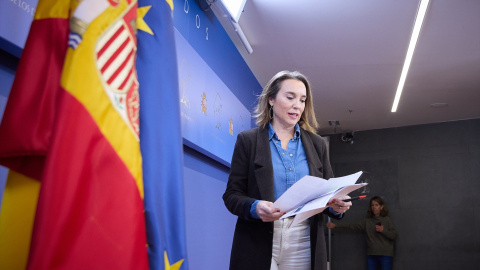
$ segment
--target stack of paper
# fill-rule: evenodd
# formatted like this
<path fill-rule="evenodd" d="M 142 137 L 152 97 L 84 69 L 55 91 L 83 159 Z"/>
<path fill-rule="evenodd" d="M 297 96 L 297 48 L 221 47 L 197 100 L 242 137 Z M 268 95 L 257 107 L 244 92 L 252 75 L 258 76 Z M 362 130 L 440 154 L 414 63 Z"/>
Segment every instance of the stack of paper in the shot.
<path fill-rule="evenodd" d="M 286 213 L 282 218 L 293 216 L 295 216 L 291 226 L 293 226 L 306 219 L 316 214 L 321 213 L 324 209 L 328 207 L 328 203 L 334 199 L 342 197 L 357 189 L 367 185 L 366 183 L 355 184 L 360 177 L 362 173 L 361 171 L 354 174 L 342 177 L 334 178 L 327 180 L 317 177 L 307 175 L 291 186 L 279 199 L 275 201 L 272 207 L 277 208 Z"/>

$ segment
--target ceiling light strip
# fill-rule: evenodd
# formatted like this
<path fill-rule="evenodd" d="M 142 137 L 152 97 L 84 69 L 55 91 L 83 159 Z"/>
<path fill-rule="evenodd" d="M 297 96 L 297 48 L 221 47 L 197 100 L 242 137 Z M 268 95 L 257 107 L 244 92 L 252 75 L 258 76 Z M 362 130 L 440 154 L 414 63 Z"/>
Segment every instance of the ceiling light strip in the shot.
<path fill-rule="evenodd" d="M 396 93 L 391 112 L 396 112 L 400 98 L 408 72 L 413 55 L 415 48 L 423 22 L 427 9 L 430 0 L 421 0 L 417 14 L 410 42 L 404 64 L 400 78 Z"/>

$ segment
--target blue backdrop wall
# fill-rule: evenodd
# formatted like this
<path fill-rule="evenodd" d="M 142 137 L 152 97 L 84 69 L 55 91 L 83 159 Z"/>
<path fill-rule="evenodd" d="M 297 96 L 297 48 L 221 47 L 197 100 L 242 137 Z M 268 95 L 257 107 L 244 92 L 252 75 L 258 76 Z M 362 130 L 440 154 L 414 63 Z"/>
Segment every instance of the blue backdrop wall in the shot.
<path fill-rule="evenodd" d="M 226 210 L 221 197 L 225 189 L 229 168 L 214 160 L 186 146 L 184 146 L 184 176 L 187 241 L 187 248 L 190 270 L 213 269 L 228 269 L 232 239 L 236 218 Z M 211 10 L 203 11 L 197 5 L 194 0 L 175 0 L 174 5 L 174 26 L 237 98 L 252 112 L 257 96 L 262 91 L 261 87 L 222 26 Z"/>

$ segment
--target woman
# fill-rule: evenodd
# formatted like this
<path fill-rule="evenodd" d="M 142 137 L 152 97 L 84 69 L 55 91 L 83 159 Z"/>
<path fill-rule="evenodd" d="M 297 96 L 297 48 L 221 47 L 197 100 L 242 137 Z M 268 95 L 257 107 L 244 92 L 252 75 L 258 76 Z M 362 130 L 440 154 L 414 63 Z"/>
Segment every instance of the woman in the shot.
<path fill-rule="evenodd" d="M 305 270 L 326 270 L 326 254 L 322 214 L 316 215 L 293 227 L 288 228 L 292 218 L 279 219 L 284 213 L 272 207 L 273 202 L 277 199 L 294 183 L 306 175 L 312 175 L 326 179 L 331 178 L 333 174 L 327 153 L 325 141 L 314 133 L 318 125 L 314 113 L 310 84 L 305 76 L 298 72 L 283 71 L 278 73 L 268 82 L 259 98 L 255 113 L 257 128 L 244 131 L 238 135 L 232 159 L 229 179 L 223 199 L 228 210 L 238 217 L 233 240 L 230 263 L 230 269 L 249 270 L 286 269 Z M 324 213 L 339 220 L 352 203 L 340 201 L 335 205 L 326 209 Z"/>
<path fill-rule="evenodd" d="M 392 268 L 394 249 L 394 242 L 397 236 L 396 230 L 392 221 L 388 215 L 388 209 L 383 199 L 378 196 L 373 196 L 370 201 L 370 206 L 368 209 L 368 218 L 356 223 L 327 223 L 327 227 L 330 229 L 337 228 L 346 228 L 357 231 L 363 231 L 366 233 L 367 243 L 367 262 L 368 270 L 376 270 L 378 265 L 380 265 L 382 270 L 389 270 Z"/>

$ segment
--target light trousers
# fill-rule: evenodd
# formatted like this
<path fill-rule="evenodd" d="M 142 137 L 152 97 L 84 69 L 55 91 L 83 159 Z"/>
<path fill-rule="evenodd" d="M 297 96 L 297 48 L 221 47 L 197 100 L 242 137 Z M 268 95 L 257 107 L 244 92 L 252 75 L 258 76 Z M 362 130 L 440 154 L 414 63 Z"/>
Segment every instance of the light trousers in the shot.
<path fill-rule="evenodd" d="M 287 228 L 293 222 L 293 217 L 291 218 L 287 218 L 275 221 L 274 225 L 272 253 L 271 270 L 311 270 L 310 233 L 310 228 L 308 219 L 300 223 L 293 227 Z"/>

